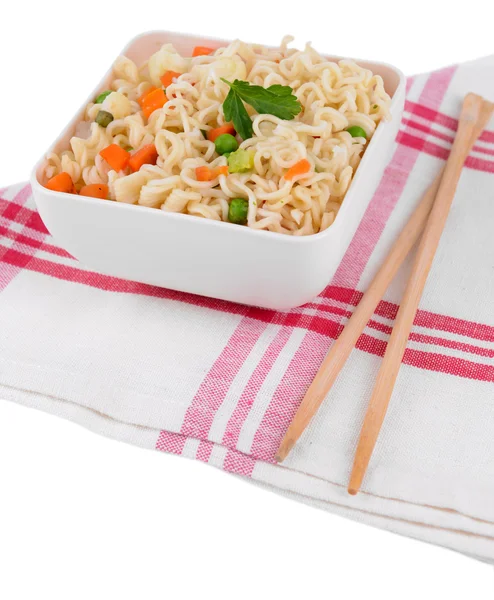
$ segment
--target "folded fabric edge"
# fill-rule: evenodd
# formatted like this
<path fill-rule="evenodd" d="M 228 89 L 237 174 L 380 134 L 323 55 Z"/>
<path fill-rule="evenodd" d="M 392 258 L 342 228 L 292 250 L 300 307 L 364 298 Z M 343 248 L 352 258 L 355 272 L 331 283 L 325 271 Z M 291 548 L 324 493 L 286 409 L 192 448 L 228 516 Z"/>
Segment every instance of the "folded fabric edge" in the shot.
<path fill-rule="evenodd" d="M 91 413 L 99 414 L 108 421 L 130 425 L 132 431 L 147 431 L 150 438 L 144 446 L 200 460 L 231 473 L 237 473 L 254 478 L 259 477 L 259 471 L 267 470 L 263 476 L 267 481 L 278 480 L 278 486 L 284 489 L 292 487 L 294 492 L 309 493 L 313 498 L 329 499 L 380 514 L 384 513 L 391 518 L 417 519 L 415 511 L 419 511 L 418 519 L 428 524 L 442 526 L 481 535 L 487 534 L 494 539 L 494 523 L 482 514 L 476 514 L 470 510 L 462 510 L 417 498 L 392 497 L 381 494 L 371 494 L 364 491 L 357 498 L 349 499 L 344 482 L 327 479 L 316 471 L 306 471 L 303 464 L 298 463 L 297 470 L 288 461 L 282 465 L 275 465 L 232 447 L 223 445 L 216 440 L 198 439 L 193 434 L 183 435 L 169 423 L 156 419 L 152 422 L 139 419 L 134 410 L 128 410 L 129 402 L 119 403 L 117 411 L 112 403 L 95 401 L 107 397 L 100 389 L 90 393 L 82 380 L 74 383 L 72 377 L 70 387 L 58 386 L 56 399 L 52 395 L 52 381 L 60 378 L 61 372 L 54 372 L 26 363 L 0 359 L 4 366 L 1 386 L 23 393 L 33 394 L 38 398 L 49 398 L 66 406 L 74 405 Z M 84 390 L 84 397 L 93 398 L 93 402 L 85 404 L 82 396 L 74 395 L 74 391 Z M 131 439 L 129 443 L 143 445 Z M 59 415 L 59 410 L 49 411 Z M 289 473 L 288 477 L 283 477 L 282 473 Z M 80 424 L 85 425 L 85 420 Z"/>
<path fill-rule="evenodd" d="M 345 505 L 334 497 L 328 499 L 328 492 L 334 484 L 275 465 L 258 461 L 250 478 L 224 464 L 227 448 L 212 443 L 213 447 L 207 462 L 211 465 L 282 495 L 362 523 L 454 550 L 475 559 L 494 564 L 494 536 L 488 535 L 490 527 L 463 515 L 418 505 L 408 505 L 404 502 L 377 498 L 361 498 L 367 507 Z M 148 449 L 158 449 L 159 430 L 118 421 L 102 413 L 64 400 L 6 386 L 0 384 L 0 398 L 62 417 L 104 436 Z M 189 443 L 193 453 L 185 451 L 180 455 L 194 459 L 200 441 L 190 439 Z M 315 496 L 307 495 L 307 489 Z"/>
<path fill-rule="evenodd" d="M 447 550 L 451 550 L 458 553 L 490 565 L 494 565 L 494 558 L 490 550 L 488 555 L 478 554 L 474 552 L 469 552 L 453 543 L 449 543 L 445 535 L 443 540 L 439 541 L 435 535 L 428 535 L 429 526 L 418 523 L 409 522 L 398 519 L 389 519 L 388 517 L 367 513 L 362 517 L 359 511 L 353 511 L 342 506 L 331 504 L 331 508 L 323 501 L 316 501 L 312 498 L 299 494 L 276 488 L 262 482 L 254 481 L 253 483 L 263 488 L 288 498 L 308 505 L 314 508 L 327 511 L 342 517 L 347 518 L 365 525 L 385 530 L 400 535 L 433 545 L 439 546 Z"/>
<path fill-rule="evenodd" d="M 489 535 L 494 539 L 494 523 L 480 515 L 417 499 L 391 497 L 381 494 L 371 494 L 364 491 L 356 498 L 350 498 L 346 493 L 344 482 L 332 480 L 306 470 L 301 465 L 296 469 L 287 462 L 279 465 L 268 462 L 213 439 L 197 438 L 194 434 L 184 435 L 172 426 L 158 420 L 154 422 L 138 421 L 134 411 L 125 410 L 126 402 L 122 410 L 115 411 L 111 403 L 82 403 L 70 391 L 84 389 L 84 395 L 101 398 L 101 390 L 89 394 L 82 381 L 69 388 L 59 387 L 55 398 L 52 394 L 52 384 L 46 385 L 61 374 L 43 370 L 42 377 L 37 366 L 31 374 L 32 365 L 0 360 L 5 366 L 0 388 L 15 390 L 13 400 L 16 401 L 16 394 L 30 394 L 37 398 L 36 402 L 42 402 L 47 398 L 59 404 L 60 409 L 48 411 L 64 417 L 67 407 L 74 406 L 87 411 L 86 415 L 99 414 L 105 422 L 115 426 L 119 423 L 130 426 L 131 431 L 147 432 L 146 447 L 197 459 L 231 473 L 236 473 L 252 478 L 260 478 L 259 472 L 264 472 L 262 477 L 269 482 L 277 480 L 279 487 L 297 492 L 306 493 L 315 498 L 334 501 L 380 514 L 384 513 L 391 518 L 417 519 L 427 524 L 452 528 L 480 535 Z M 130 433 L 126 431 L 110 437 L 119 438 Z M 133 438 L 128 442 L 137 445 L 143 445 Z M 38 407 L 33 401 L 29 406 Z M 86 425 L 85 418 L 80 424 Z M 105 428 L 101 434 L 107 435 Z M 66 418 L 71 419 L 70 413 Z"/>

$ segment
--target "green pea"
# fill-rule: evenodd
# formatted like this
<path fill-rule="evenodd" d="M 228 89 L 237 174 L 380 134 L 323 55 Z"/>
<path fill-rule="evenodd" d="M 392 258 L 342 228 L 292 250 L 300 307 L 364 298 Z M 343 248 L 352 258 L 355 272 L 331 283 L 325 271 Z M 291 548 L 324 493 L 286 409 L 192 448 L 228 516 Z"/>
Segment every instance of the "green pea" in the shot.
<path fill-rule="evenodd" d="M 365 130 L 362 127 L 358 126 L 352 126 L 346 129 L 346 131 L 353 137 L 362 137 L 366 139 L 367 139 L 367 135 Z"/>
<path fill-rule="evenodd" d="M 222 134 L 216 138 L 215 142 L 215 148 L 217 153 L 221 155 L 228 153 L 235 152 L 238 148 L 238 143 L 234 136 L 230 134 Z"/>
<path fill-rule="evenodd" d="M 228 220 L 233 223 L 243 225 L 247 223 L 248 207 L 249 205 L 247 200 L 242 198 L 233 198 L 230 203 L 229 207 L 228 216 Z"/>
<path fill-rule="evenodd" d="M 95 121 L 102 127 L 106 128 L 114 119 L 113 115 L 110 113 L 106 111 L 102 110 L 100 110 L 97 115 Z"/>
<path fill-rule="evenodd" d="M 95 104 L 101 104 L 105 100 L 108 95 L 112 93 L 112 90 L 106 90 L 98 95 L 95 100 Z"/>
<path fill-rule="evenodd" d="M 225 152 L 223 155 L 227 160 L 229 156 L 230 156 L 231 152 Z"/>

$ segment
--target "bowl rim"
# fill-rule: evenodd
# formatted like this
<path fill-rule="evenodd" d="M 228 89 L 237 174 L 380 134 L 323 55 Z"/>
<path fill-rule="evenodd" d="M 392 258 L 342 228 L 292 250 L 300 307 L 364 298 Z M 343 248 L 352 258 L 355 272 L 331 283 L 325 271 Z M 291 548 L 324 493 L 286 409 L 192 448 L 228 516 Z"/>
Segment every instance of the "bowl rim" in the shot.
<path fill-rule="evenodd" d="M 69 129 L 73 128 L 89 102 L 95 97 L 112 72 L 114 62 L 118 56 L 124 55 L 129 48 L 141 39 L 154 35 L 171 35 L 191 39 L 198 39 L 212 42 L 217 45 L 228 44 L 235 40 L 229 40 L 185 32 L 156 29 L 142 32 L 136 35 L 129 40 L 112 63 L 86 100 L 69 121 L 36 163 L 31 172 L 30 181 L 33 190 L 46 195 L 74 200 L 73 195 L 66 192 L 53 192 L 42 185 L 38 179 L 38 171 L 46 159 L 46 155 L 49 154 Z M 211 219 L 199 219 L 204 226 L 225 228 L 223 227 L 237 228 L 237 235 L 261 236 L 264 240 L 266 233 L 273 234 L 268 238 L 293 244 L 305 244 L 321 240 L 340 228 L 345 214 L 351 207 L 351 202 L 344 202 L 330 227 L 314 234 L 303 236 L 290 235 L 246 227 L 239 228 L 237 224 Z M 333 60 L 351 60 L 357 63 L 362 62 L 391 69 L 398 77 L 398 83 L 395 91 L 391 98 L 390 113 L 400 101 L 400 93 L 404 90 L 406 83 L 405 75 L 398 67 L 386 62 L 321 53 Z M 361 172 L 361 167 L 371 159 L 380 137 L 386 121 L 381 121 L 375 131 L 353 176 L 345 197 L 352 193 Z M 169 212 L 155 209 L 155 213 L 161 214 L 161 218 L 176 220 L 198 218 L 194 215 Z M 121 202 L 115 203 L 122 210 L 128 210 L 149 211 L 149 207 L 130 203 Z M 101 200 L 87 196 L 77 196 L 78 201 L 91 205 L 101 206 Z"/>

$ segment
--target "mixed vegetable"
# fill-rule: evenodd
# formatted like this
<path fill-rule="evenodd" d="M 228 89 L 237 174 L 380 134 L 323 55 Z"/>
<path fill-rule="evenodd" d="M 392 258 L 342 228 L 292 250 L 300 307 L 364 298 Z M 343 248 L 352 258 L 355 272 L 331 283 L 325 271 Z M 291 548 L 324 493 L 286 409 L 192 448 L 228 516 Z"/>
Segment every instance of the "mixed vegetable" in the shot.
<path fill-rule="evenodd" d="M 174 71 L 167 71 L 161 76 L 160 80 L 163 85 L 165 88 L 172 84 L 172 83 L 182 74 Z"/>
<path fill-rule="evenodd" d="M 110 113 L 104 110 L 100 110 L 97 114 L 97 115 L 95 119 L 96 123 L 102 127 L 106 128 L 114 119 L 113 115 Z"/>
<path fill-rule="evenodd" d="M 215 50 L 213 49 L 208 47 L 202 46 L 196 46 L 193 50 L 192 56 L 194 57 L 206 55 L 210 55 Z"/>
<path fill-rule="evenodd" d="M 208 130 L 201 130 L 204 138 L 214 143 L 216 153 L 227 158 L 227 165 L 212 167 L 206 165 L 197 167 L 194 172 L 198 182 L 210 182 L 222 176 L 237 173 L 246 173 L 254 168 L 254 152 L 239 147 L 239 140 L 247 140 L 253 136 L 253 124 L 246 107 L 248 105 L 260 114 L 270 114 L 284 120 L 291 120 L 302 111 L 302 106 L 290 86 L 272 85 L 266 88 L 237 79 L 232 82 L 221 78 L 230 88 L 223 104 L 223 113 L 228 123 Z M 114 143 L 99 151 L 100 155 L 112 170 L 119 172 L 127 170 L 136 173 L 144 164 L 156 164 L 158 155 L 155 145 L 149 144 L 135 151 L 129 146 L 123 147 Z M 153 112 L 163 107 L 168 100 L 166 88 L 175 82 L 183 74 L 169 69 L 159 78 L 164 88 L 150 87 L 137 100 L 146 119 L 150 118 Z M 123 118 L 117 112 L 119 99 L 112 90 L 104 90 L 95 99 L 95 105 L 102 105 L 96 116 L 95 121 L 100 127 L 106 128 L 114 119 Z M 238 224 L 246 224 L 249 206 L 248 200 L 241 198 L 234 198 L 229 202 L 228 221 Z M 51 190 L 72 193 L 77 193 L 73 181 L 68 173 L 62 172 L 49 180 L 45 187 Z M 284 178 L 289 181 L 310 173 L 312 167 L 308 159 L 302 159 L 286 170 Z M 78 193 L 81 195 L 104 199 L 108 199 L 108 186 L 104 184 L 85 185 Z M 346 131 L 354 138 L 368 138 L 365 130 L 358 126 L 351 126 Z M 215 51 L 209 47 L 195 46 L 192 56 L 206 56 Z M 125 96 L 124 102 L 129 102 Z"/>
<path fill-rule="evenodd" d="M 75 186 L 70 175 L 65 172 L 61 172 L 53 177 L 47 182 L 46 187 L 53 191 L 58 191 L 68 193 L 76 193 Z"/>
<path fill-rule="evenodd" d="M 236 139 L 233 135 L 229 133 L 224 134 L 220 135 L 214 140 L 216 152 L 221 155 L 230 154 L 238 149 L 239 145 Z"/>
<path fill-rule="evenodd" d="M 352 126 L 346 129 L 346 131 L 354 138 L 363 138 L 367 139 L 367 134 L 365 130 L 362 127 L 358 126 Z"/>
<path fill-rule="evenodd" d="M 100 155 L 108 164 L 112 169 L 118 172 L 122 171 L 128 168 L 133 172 L 137 172 L 144 164 L 156 164 L 158 154 L 154 144 L 145 145 L 136 152 L 131 153 L 132 147 L 123 148 L 117 144 L 111 144 L 100 151 Z M 52 178 L 47 182 L 46 187 L 51 190 L 75 194 L 77 191 L 70 175 L 66 172 L 62 172 Z M 103 184 L 91 184 L 83 187 L 79 192 L 80 195 L 89 196 L 102 199 L 108 199 L 109 190 L 107 185 Z"/>
<path fill-rule="evenodd" d="M 211 181 L 215 179 L 221 175 L 228 175 L 228 166 L 219 166 L 212 169 L 207 166 L 200 166 L 195 169 L 196 177 L 197 180 L 203 182 L 207 181 Z"/>
<path fill-rule="evenodd" d="M 106 90 L 97 96 L 95 100 L 95 104 L 102 104 L 108 95 L 109 96 L 112 92 L 112 90 Z"/>
<path fill-rule="evenodd" d="M 93 197 L 103 199 L 107 199 L 109 191 L 107 184 L 90 184 L 81 188 L 79 195 Z"/>
<path fill-rule="evenodd" d="M 221 126 L 217 128 L 212 129 L 206 132 L 206 136 L 209 141 L 215 142 L 216 138 L 224 134 L 236 135 L 235 129 L 231 123 L 226 124 Z"/>
<path fill-rule="evenodd" d="M 155 88 L 147 91 L 139 100 L 144 116 L 148 119 L 154 111 L 163 107 L 168 100 L 164 90 Z"/>
<path fill-rule="evenodd" d="M 284 176 L 286 180 L 292 180 L 294 177 L 306 174 L 310 171 L 311 165 L 307 159 L 302 159 L 288 169 Z"/>
<path fill-rule="evenodd" d="M 237 224 L 244 225 L 247 223 L 248 207 L 248 201 L 242 198 L 233 198 L 230 202 L 228 214 L 228 218 L 230 222 Z"/>
<path fill-rule="evenodd" d="M 227 159 L 229 169 L 231 173 L 241 173 L 246 172 L 254 168 L 254 152 L 242 149 L 239 149 L 234 152 L 230 153 Z"/>

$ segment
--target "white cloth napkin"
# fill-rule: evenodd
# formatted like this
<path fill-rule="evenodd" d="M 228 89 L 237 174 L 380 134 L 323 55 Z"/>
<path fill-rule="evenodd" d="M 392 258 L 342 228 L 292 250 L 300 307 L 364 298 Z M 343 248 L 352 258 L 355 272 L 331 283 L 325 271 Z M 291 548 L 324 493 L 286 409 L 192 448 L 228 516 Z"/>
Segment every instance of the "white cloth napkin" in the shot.
<path fill-rule="evenodd" d="M 353 498 L 345 492 L 361 423 L 407 276 L 410 260 L 394 281 L 317 416 L 283 466 L 274 464 L 274 453 L 298 405 L 333 340 L 337 336 L 410 213 L 449 153 L 463 95 L 472 90 L 494 100 L 494 57 L 410 79 L 405 116 L 389 166 L 373 197 L 333 281 L 315 301 L 294 311 L 278 312 L 246 307 L 129 282 L 91 272 L 55 244 L 37 214 L 27 185 L 16 185 L 0 191 L 0 397 L 62 416 L 101 434 L 145 447 L 195 458 L 312 505 L 391 531 L 454 549 L 484 561 L 494 562 L 494 129 L 492 122 L 469 157 L 427 285 L 381 435 L 360 494 Z"/>

